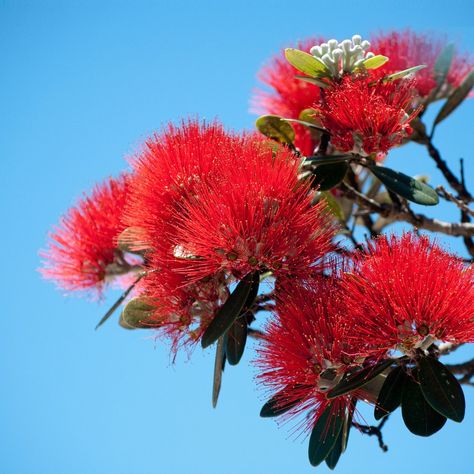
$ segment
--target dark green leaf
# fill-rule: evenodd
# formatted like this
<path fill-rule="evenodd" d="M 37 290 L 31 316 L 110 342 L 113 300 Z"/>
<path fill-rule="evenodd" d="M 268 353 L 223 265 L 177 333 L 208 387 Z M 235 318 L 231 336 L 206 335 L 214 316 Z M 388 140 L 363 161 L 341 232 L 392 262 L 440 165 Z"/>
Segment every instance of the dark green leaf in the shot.
<path fill-rule="evenodd" d="M 202 337 L 201 342 L 202 347 L 205 348 L 212 344 L 230 328 L 235 320 L 240 314 L 245 305 L 252 290 L 259 281 L 259 272 L 253 272 L 246 275 L 237 285 L 232 293 L 218 311 L 216 315 L 207 328 Z"/>
<path fill-rule="evenodd" d="M 350 392 L 363 386 L 380 374 L 395 362 L 393 359 L 388 359 L 374 366 L 369 366 L 342 379 L 335 387 L 328 391 L 326 395 L 328 399 L 332 399 Z"/>
<path fill-rule="evenodd" d="M 348 168 L 347 163 L 343 162 L 341 163 L 319 165 L 314 171 L 314 178 L 311 184 L 315 187 L 318 186 L 320 191 L 326 191 L 334 187 L 340 183 L 344 178 L 347 172 Z"/>
<path fill-rule="evenodd" d="M 237 365 L 243 355 L 247 338 L 247 322 L 245 316 L 239 316 L 234 322 L 226 334 L 225 339 L 225 351 L 227 360 L 230 365 Z"/>
<path fill-rule="evenodd" d="M 333 448 L 325 460 L 328 467 L 332 470 L 335 468 L 342 454 L 346 449 L 347 445 L 352 422 L 352 413 L 349 411 L 347 411 L 344 417 L 344 423 L 340 433 Z"/>
<path fill-rule="evenodd" d="M 414 434 L 420 436 L 430 436 L 440 430 L 444 425 L 447 419 L 432 408 L 425 399 L 418 383 L 408 377 L 403 387 L 402 400 L 402 416 L 406 426 Z"/>
<path fill-rule="evenodd" d="M 214 369 L 213 381 L 212 396 L 212 406 L 215 408 L 217 404 L 222 382 L 222 375 L 224 368 L 225 362 L 224 339 L 223 337 L 220 337 L 217 342 L 215 358 Z"/>
<path fill-rule="evenodd" d="M 474 86 L 474 69 L 472 69 L 466 76 L 460 85 L 454 90 L 450 94 L 435 119 L 433 127 L 449 116 L 464 100 Z"/>
<path fill-rule="evenodd" d="M 325 461 L 328 467 L 332 470 L 335 468 L 339 460 L 342 453 L 344 435 L 343 437 L 343 432 L 342 428 L 333 448 L 330 452 L 328 456 L 326 457 Z"/>
<path fill-rule="evenodd" d="M 284 414 L 298 404 L 301 400 L 296 400 L 291 403 L 285 401 L 283 402 L 280 398 L 282 393 L 283 393 L 287 390 L 285 389 L 278 393 L 273 397 L 266 402 L 262 407 L 260 413 L 260 417 L 265 418 L 269 418 L 278 416 Z"/>
<path fill-rule="evenodd" d="M 370 169 L 377 178 L 390 190 L 396 193 L 407 200 L 423 205 L 435 205 L 439 203 L 439 198 L 435 190 L 426 184 L 402 173 L 382 166 L 371 166 Z"/>
<path fill-rule="evenodd" d="M 329 73 L 329 70 L 325 64 L 321 61 L 315 57 L 310 54 L 300 50 L 291 48 L 285 48 L 285 56 L 289 63 L 297 69 L 307 75 L 314 77 L 320 77 Z"/>
<path fill-rule="evenodd" d="M 311 465 L 316 466 L 323 462 L 333 449 L 338 438 L 344 423 L 344 418 L 343 414 L 335 414 L 332 405 L 329 405 L 318 419 L 312 431 L 309 442 L 308 454 Z"/>
<path fill-rule="evenodd" d="M 339 163 L 348 162 L 353 156 L 350 154 L 333 154 L 335 155 L 313 156 L 307 157 L 305 161 L 308 163 L 320 165 L 325 165 Z"/>
<path fill-rule="evenodd" d="M 125 300 L 130 293 L 139 281 L 145 276 L 145 272 L 142 272 L 132 284 L 118 299 L 107 312 L 99 322 L 94 329 L 96 330 L 107 321 L 118 308 Z"/>
<path fill-rule="evenodd" d="M 283 144 L 292 145 L 295 138 L 295 132 L 293 128 L 290 124 L 280 117 L 275 115 L 266 115 L 259 117 L 256 121 L 256 128 L 264 135 Z"/>
<path fill-rule="evenodd" d="M 401 403 L 403 387 L 403 385 L 406 379 L 406 375 L 403 367 L 398 366 L 389 373 L 380 391 L 374 411 L 374 416 L 377 421 L 392 412 L 396 410 Z"/>
<path fill-rule="evenodd" d="M 426 400 L 431 406 L 434 409 L 442 415 L 456 422 L 460 422 L 464 419 L 465 411 L 465 400 L 463 390 L 455 376 L 441 363 L 437 359 L 430 357 L 423 357 L 418 361 L 420 388 Z"/>

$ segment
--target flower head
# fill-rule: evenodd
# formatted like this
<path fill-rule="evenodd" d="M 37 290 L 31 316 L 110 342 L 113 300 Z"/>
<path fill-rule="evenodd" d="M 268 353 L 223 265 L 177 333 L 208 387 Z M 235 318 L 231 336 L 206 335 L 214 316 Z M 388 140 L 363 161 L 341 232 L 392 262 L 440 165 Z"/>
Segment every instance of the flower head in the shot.
<path fill-rule="evenodd" d="M 437 59 L 445 46 L 445 42 L 441 38 L 430 35 L 414 32 L 408 29 L 403 31 L 393 31 L 382 34 L 373 35 L 371 39 L 372 49 L 378 53 L 389 57 L 389 61 L 376 71 L 382 75 L 387 75 L 419 65 L 426 65 L 427 67 L 417 72 L 415 76 L 415 86 L 420 97 L 427 98 L 438 86 L 438 80 L 435 66 Z M 455 54 L 453 58 L 444 82 L 433 99 L 446 97 L 452 89 L 458 86 L 474 65 L 468 57 Z"/>
<path fill-rule="evenodd" d="M 332 249 L 333 229 L 330 216 L 323 205 L 312 206 L 307 186 L 298 181 L 298 164 L 290 152 L 283 148 L 275 150 L 274 145 L 256 135 L 239 135 L 225 132 L 220 125 L 203 125 L 191 122 L 178 128 L 169 128 L 134 162 L 135 174 L 126 220 L 129 225 L 140 227 L 148 250 L 147 266 L 149 273 L 142 281 L 143 294 L 150 300 L 159 302 L 155 316 L 164 333 L 172 336 L 173 340 L 196 341 L 229 294 L 228 286 L 251 272 L 270 270 L 277 274 L 301 274 L 322 268 L 324 255 Z"/>
<path fill-rule="evenodd" d="M 236 155 L 232 165 L 222 171 L 222 179 L 209 184 L 200 189 L 198 199 L 190 199 L 185 209 L 180 210 L 175 231 L 175 247 L 183 250 L 185 254 L 192 257 L 183 259 L 183 267 L 178 271 L 186 273 L 191 282 L 224 272 L 238 279 L 253 271 L 271 271 L 276 275 L 305 275 L 310 268 L 319 268 L 325 255 L 333 249 L 331 241 L 334 229 L 323 202 L 313 207 L 307 185 L 298 181 L 297 165 L 290 153 L 283 149 L 275 152 L 259 140 L 242 141 L 241 155 Z"/>
<path fill-rule="evenodd" d="M 55 280 L 56 284 L 67 291 L 88 290 L 100 294 L 106 282 L 115 277 L 130 272 L 131 266 L 122 251 L 117 248 L 117 237 L 124 227 L 121 221 L 127 197 L 129 176 L 123 175 L 117 179 L 110 179 L 95 187 L 89 196 L 85 196 L 63 216 L 58 227 L 49 235 L 50 241 L 48 249 L 40 253 L 44 260 L 44 268 L 40 269 L 44 277 Z"/>
<path fill-rule="evenodd" d="M 286 282 L 278 293 L 275 317 L 269 320 L 265 328 L 266 335 L 257 351 L 258 353 L 255 363 L 259 370 L 258 379 L 276 401 L 278 407 L 291 407 L 286 413 L 285 418 L 289 419 L 302 414 L 307 414 L 302 428 L 311 429 L 331 401 L 327 399 L 326 392 L 337 384 L 349 369 L 359 366 L 364 359 L 360 348 L 351 344 L 348 335 L 352 329 L 348 323 L 342 302 L 339 283 L 336 277 L 310 279 L 301 285 L 290 282 Z M 349 408 L 351 404 L 351 396 L 342 396 L 337 398 L 336 408 L 344 407 Z"/>
<path fill-rule="evenodd" d="M 313 106 L 321 122 L 331 135 L 331 143 L 339 150 L 345 152 L 352 151 L 356 153 L 367 155 L 380 152 L 385 153 L 391 148 L 398 145 L 408 136 L 412 133 L 409 123 L 417 114 L 417 109 L 409 115 L 414 96 L 413 83 L 407 79 L 385 82 L 381 80 L 375 82 L 368 75 L 361 75 L 355 76 L 347 75 L 342 80 L 326 90 L 324 98 Z"/>
<path fill-rule="evenodd" d="M 417 237 L 412 234 L 405 234 L 401 237 L 380 237 L 367 247 L 366 253 L 359 253 L 356 257 L 353 271 L 346 274 L 342 286 L 347 309 L 354 331 L 351 337 L 354 342 L 363 341 L 370 344 L 375 352 L 382 354 L 389 350 L 400 350 L 408 354 L 418 348 L 425 348 L 436 340 L 461 343 L 474 341 L 474 275 L 472 267 L 467 267 L 458 259 L 445 251 L 425 237 Z"/>

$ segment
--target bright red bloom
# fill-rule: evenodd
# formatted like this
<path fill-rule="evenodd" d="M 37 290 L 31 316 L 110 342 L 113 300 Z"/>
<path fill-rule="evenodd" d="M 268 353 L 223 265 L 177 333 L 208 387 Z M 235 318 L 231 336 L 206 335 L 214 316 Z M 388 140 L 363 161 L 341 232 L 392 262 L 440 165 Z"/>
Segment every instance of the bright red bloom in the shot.
<path fill-rule="evenodd" d="M 304 286 L 289 280 L 278 293 L 275 317 L 269 320 L 265 328 L 265 337 L 257 350 L 258 354 L 255 364 L 259 369 L 258 380 L 277 401 L 277 407 L 292 406 L 283 418 L 288 419 L 308 413 L 300 427 L 308 430 L 312 428 L 319 417 L 330 403 L 325 394 L 331 388 L 337 384 L 349 369 L 359 366 L 364 359 L 360 348 L 350 344 L 348 336 L 352 329 L 348 323 L 341 297 L 341 292 L 338 281 L 334 276 L 321 279 L 310 280 Z M 342 396 L 337 398 L 339 407 L 349 408 L 351 404 L 351 396 Z"/>
<path fill-rule="evenodd" d="M 298 119 L 300 114 L 303 110 L 311 107 L 320 98 L 320 88 L 295 77 L 302 74 L 287 61 L 282 50 L 279 54 L 273 57 L 268 64 L 261 69 L 258 76 L 263 83 L 271 88 L 271 92 L 257 90 L 252 102 L 258 112 L 277 115 L 287 118 Z M 317 143 L 312 140 L 308 129 L 300 125 L 294 125 L 296 136 L 295 145 L 307 156 L 312 154 Z M 325 41 L 320 38 L 311 38 L 298 43 L 296 47 L 308 53 L 313 46 Z"/>
<path fill-rule="evenodd" d="M 308 185 L 298 181 L 298 163 L 286 149 L 272 150 L 265 141 L 253 139 L 241 139 L 241 146 L 229 165 L 222 169 L 221 179 L 204 186 L 199 190 L 197 199 L 191 198 L 184 208 L 179 211 L 174 239 L 175 248 L 180 248 L 184 254 L 193 257 L 182 259 L 183 263 L 179 270 L 192 282 L 211 277 L 222 272 L 238 279 L 255 270 L 264 271 L 270 270 L 276 275 L 306 275 L 310 268 L 316 271 L 322 265 L 324 256 L 334 248 L 330 240 L 334 234 L 331 216 L 327 211 L 324 202 L 312 206 Z"/>
<path fill-rule="evenodd" d="M 239 135 L 225 132 L 220 125 L 200 125 L 195 121 L 177 128 L 171 127 L 152 141 L 134 163 L 135 172 L 126 220 L 128 225 L 140 227 L 143 243 L 148 249 L 147 257 L 149 273 L 141 285 L 144 296 L 159 303 L 153 317 L 164 333 L 172 337 L 176 348 L 182 340 L 196 342 L 228 294 L 228 285 L 255 270 L 271 269 L 278 273 L 305 273 L 311 266 L 319 270 L 323 256 L 332 249 L 331 238 L 334 232 L 330 216 L 322 205 L 312 206 L 307 186 L 298 181 L 298 165 L 291 153 L 283 148 L 275 151 L 274 144 L 255 135 Z"/>
<path fill-rule="evenodd" d="M 110 179 L 96 186 L 90 196 L 85 196 L 63 216 L 58 227 L 50 235 L 49 249 L 40 253 L 45 260 L 41 273 L 47 278 L 53 279 L 59 287 L 68 291 L 87 290 L 100 294 L 107 280 L 116 276 L 123 275 L 131 270 L 131 266 L 127 261 L 123 253 L 117 247 L 117 237 L 124 227 L 121 221 L 123 211 L 127 197 L 129 179 L 125 174 L 116 179 Z"/>
<path fill-rule="evenodd" d="M 370 76 L 345 76 L 340 83 L 336 83 L 325 91 L 324 98 L 314 105 L 317 116 L 331 135 L 331 142 L 339 151 L 367 154 L 380 152 L 387 153 L 389 149 L 400 144 L 408 136 L 413 132 L 409 124 L 416 115 L 418 111 L 408 114 L 414 98 L 414 91 L 412 81 L 404 79 L 396 81 L 385 82 L 381 81 L 374 82 Z"/>
<path fill-rule="evenodd" d="M 366 253 L 359 253 L 356 257 L 353 271 L 345 275 L 342 287 L 348 314 L 354 329 L 351 338 L 355 343 L 362 342 L 369 343 L 381 356 L 388 350 L 397 349 L 408 353 L 421 346 L 425 347 L 435 340 L 463 343 L 474 341 L 474 270 L 430 241 L 427 237 L 417 237 L 412 234 L 405 234 L 401 237 L 380 237 L 367 247 Z"/>
<path fill-rule="evenodd" d="M 371 51 L 388 57 L 389 61 L 377 71 L 381 74 L 386 75 L 419 65 L 428 66 L 415 74 L 415 86 L 420 97 L 426 98 L 437 86 L 437 80 L 434 68 L 437 58 L 446 45 L 445 41 L 441 38 L 430 35 L 417 33 L 408 29 L 400 32 L 394 31 L 383 34 L 373 35 L 371 39 Z M 458 86 L 470 70 L 474 67 L 474 63 L 466 56 L 454 55 L 444 86 L 439 90 L 436 98 L 446 97 L 452 89 Z"/>

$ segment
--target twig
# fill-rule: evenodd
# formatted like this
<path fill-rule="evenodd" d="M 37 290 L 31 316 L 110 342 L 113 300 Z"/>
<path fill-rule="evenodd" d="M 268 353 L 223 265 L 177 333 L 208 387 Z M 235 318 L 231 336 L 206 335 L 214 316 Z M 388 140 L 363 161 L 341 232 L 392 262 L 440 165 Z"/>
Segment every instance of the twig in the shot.
<path fill-rule="evenodd" d="M 453 374 L 457 375 L 461 375 L 462 377 L 458 379 L 459 383 L 471 386 L 474 386 L 474 381 L 471 380 L 474 376 L 474 358 L 466 362 L 458 364 L 446 364 L 446 366 Z"/>
<path fill-rule="evenodd" d="M 449 192 L 442 186 L 439 186 L 435 188 L 438 194 L 438 195 L 447 201 L 454 203 L 456 206 L 467 214 L 474 217 L 474 210 L 468 207 L 468 206 L 465 201 L 459 199 Z"/>
<path fill-rule="evenodd" d="M 379 446 L 383 452 L 388 452 L 388 447 L 383 440 L 382 429 L 389 417 L 387 414 L 381 421 L 377 426 L 363 425 L 357 423 L 353 421 L 351 424 L 361 432 L 369 436 L 376 436 L 378 441 Z"/>
<path fill-rule="evenodd" d="M 434 161 L 436 165 L 443 175 L 453 190 L 457 191 L 457 192 L 462 199 L 468 202 L 472 201 L 472 197 L 461 180 L 458 179 L 450 169 L 447 164 L 445 160 L 443 160 L 439 152 L 432 142 L 429 137 L 425 136 L 424 141 L 430 156 Z"/>

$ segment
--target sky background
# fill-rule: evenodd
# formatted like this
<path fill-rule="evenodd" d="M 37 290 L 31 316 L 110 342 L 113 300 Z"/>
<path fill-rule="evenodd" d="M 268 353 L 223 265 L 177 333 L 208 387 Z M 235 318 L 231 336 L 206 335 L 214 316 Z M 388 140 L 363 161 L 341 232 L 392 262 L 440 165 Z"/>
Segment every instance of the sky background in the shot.
<path fill-rule="evenodd" d="M 79 196 L 103 178 L 118 174 L 145 137 L 171 120 L 198 115 L 209 120 L 218 116 L 229 129 L 252 129 L 255 118 L 249 111 L 249 97 L 257 84 L 256 73 L 271 54 L 311 34 L 344 39 L 356 33 L 366 36 L 373 30 L 410 27 L 416 30 L 442 32 L 474 55 L 473 1 L 403 1 L 240 1 L 90 1 L 0 1 L 0 209 L 2 221 L 1 245 L 4 255 L 1 289 L 3 307 L 0 319 L 0 472 L 7 474 L 63 473 L 164 474 L 272 473 L 303 474 L 313 471 L 307 460 L 307 441 L 289 439 L 288 430 L 257 416 L 263 401 L 253 382 L 254 370 L 248 365 L 254 351 L 247 351 L 240 365 L 226 371 L 218 409 L 211 409 L 212 351 L 197 349 L 190 360 L 181 355 L 173 366 L 166 346 L 154 342 L 147 331 L 126 331 L 117 326 L 115 318 L 95 333 L 94 326 L 118 294 L 112 294 L 102 305 L 63 295 L 38 275 L 38 250 L 44 246 L 48 230 Z M 384 434 L 390 452 L 382 453 L 375 440 L 353 431 L 347 452 L 339 462 L 337 473 L 441 471 L 468 473 L 472 464 L 472 432 L 474 425 L 474 389 L 466 387 L 467 413 L 462 425 L 449 421 L 443 430 L 429 439 L 417 438 L 403 428 L 399 411 L 388 421 Z M 438 129 L 435 141 L 450 163 L 466 157 L 466 173 L 472 187 L 474 171 L 472 145 L 474 102 L 472 98 Z M 444 183 L 420 146 L 410 145 L 392 153 L 390 164 L 408 174 L 429 174 L 434 185 Z M 434 211 L 449 221 L 459 218 L 456 209 L 442 205 Z M 451 360 L 471 358 L 474 350 L 463 348 Z M 462 251 L 459 240 L 446 241 L 453 251 Z"/>

